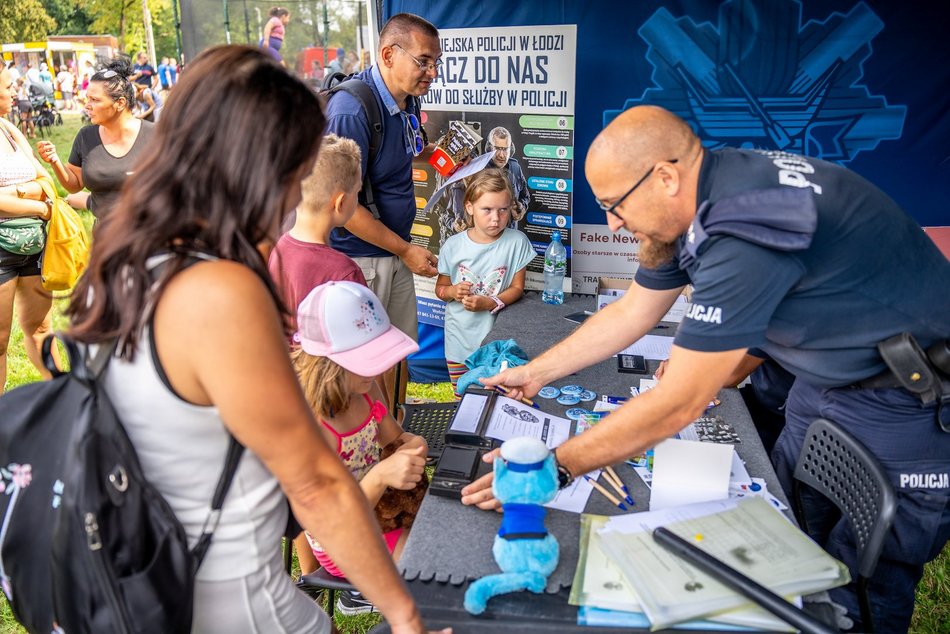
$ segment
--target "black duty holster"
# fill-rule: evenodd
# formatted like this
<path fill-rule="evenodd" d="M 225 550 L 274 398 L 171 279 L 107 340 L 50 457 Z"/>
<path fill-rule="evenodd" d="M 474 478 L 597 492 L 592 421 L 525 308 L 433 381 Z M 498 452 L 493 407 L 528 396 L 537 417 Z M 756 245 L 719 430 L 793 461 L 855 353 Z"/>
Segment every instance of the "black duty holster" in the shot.
<path fill-rule="evenodd" d="M 912 393 L 926 406 L 936 403 L 936 419 L 942 430 L 950 434 L 950 340 L 941 340 L 932 345 L 925 351 L 920 347 L 912 335 L 908 333 L 901 333 L 878 344 L 878 349 L 897 384 Z"/>

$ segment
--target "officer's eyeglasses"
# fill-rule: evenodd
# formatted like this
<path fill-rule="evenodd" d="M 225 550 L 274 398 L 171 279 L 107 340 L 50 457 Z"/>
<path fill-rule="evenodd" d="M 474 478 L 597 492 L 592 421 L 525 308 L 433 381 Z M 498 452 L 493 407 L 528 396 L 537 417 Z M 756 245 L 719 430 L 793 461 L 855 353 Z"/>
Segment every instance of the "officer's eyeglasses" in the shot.
<path fill-rule="evenodd" d="M 434 71 L 439 72 L 443 64 L 443 60 L 439 59 L 434 62 L 423 61 L 417 58 L 397 43 L 394 43 L 393 46 L 398 48 L 412 59 L 414 63 L 418 66 L 421 71 L 426 72 Z"/>
<path fill-rule="evenodd" d="M 425 146 L 425 141 L 420 129 L 420 123 L 418 118 L 414 113 L 404 113 L 405 129 L 407 143 L 415 156 L 420 155 Z"/>
<path fill-rule="evenodd" d="M 613 215 L 619 219 L 624 220 L 616 211 L 616 208 L 638 188 L 655 170 L 660 165 L 657 163 L 648 170 L 628 191 L 612 204 L 605 203 L 599 199 L 595 199 L 599 207 L 605 212 Z M 676 164 L 678 159 L 672 159 L 666 162 Z"/>

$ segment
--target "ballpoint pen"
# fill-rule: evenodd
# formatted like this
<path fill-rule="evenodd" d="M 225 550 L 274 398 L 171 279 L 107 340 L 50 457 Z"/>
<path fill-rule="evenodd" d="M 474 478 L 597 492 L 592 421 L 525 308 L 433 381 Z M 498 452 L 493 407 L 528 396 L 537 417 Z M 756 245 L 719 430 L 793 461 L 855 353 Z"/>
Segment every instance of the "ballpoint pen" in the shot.
<path fill-rule="evenodd" d="M 533 400 L 523 397 L 518 400 L 524 404 L 539 410 L 540 408 Z M 507 395 L 510 393 L 510 390 L 500 385 L 495 387 L 496 390 L 501 393 Z"/>
<path fill-rule="evenodd" d="M 584 475 L 584 479 L 590 483 L 594 488 L 620 509 L 626 511 L 627 507 L 617 498 L 595 480 L 588 475 Z"/>
<path fill-rule="evenodd" d="M 623 496 L 626 502 L 632 506 L 636 504 L 630 495 L 629 490 L 612 467 L 608 465 L 605 469 L 607 480 L 612 483 L 619 494 Z"/>

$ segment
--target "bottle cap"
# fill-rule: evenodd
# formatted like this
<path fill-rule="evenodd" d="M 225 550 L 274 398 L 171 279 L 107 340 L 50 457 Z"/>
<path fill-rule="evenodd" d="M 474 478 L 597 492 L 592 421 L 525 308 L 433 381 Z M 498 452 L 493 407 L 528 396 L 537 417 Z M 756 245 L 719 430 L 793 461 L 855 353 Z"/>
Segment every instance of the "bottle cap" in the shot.
<path fill-rule="evenodd" d="M 560 242 L 561 240 L 561 235 L 559 231 L 554 231 L 551 235 L 551 240 Z"/>

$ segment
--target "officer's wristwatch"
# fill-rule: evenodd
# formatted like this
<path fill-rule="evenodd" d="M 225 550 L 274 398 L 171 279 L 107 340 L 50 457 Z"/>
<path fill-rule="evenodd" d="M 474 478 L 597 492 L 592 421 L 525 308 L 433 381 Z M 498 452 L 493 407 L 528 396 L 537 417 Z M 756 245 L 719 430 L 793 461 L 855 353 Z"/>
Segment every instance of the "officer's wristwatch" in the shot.
<path fill-rule="evenodd" d="M 553 453 L 554 461 L 558 476 L 558 490 L 563 489 L 571 485 L 574 479 L 573 474 L 564 466 L 559 463 L 557 456 L 556 449 Z"/>

